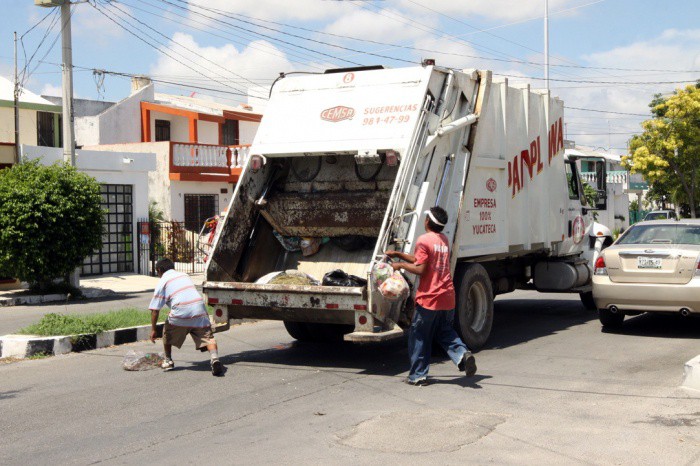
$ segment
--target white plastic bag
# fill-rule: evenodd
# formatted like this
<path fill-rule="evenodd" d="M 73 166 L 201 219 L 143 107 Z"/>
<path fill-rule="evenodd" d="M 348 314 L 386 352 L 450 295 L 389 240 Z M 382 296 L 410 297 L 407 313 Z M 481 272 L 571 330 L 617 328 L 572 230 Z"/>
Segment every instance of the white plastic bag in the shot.
<path fill-rule="evenodd" d="M 375 287 L 379 287 L 389 278 L 393 275 L 394 271 L 392 267 L 389 263 L 385 262 L 377 262 L 374 266 L 372 270 L 372 281 Z"/>
<path fill-rule="evenodd" d="M 407 294 L 409 289 L 408 284 L 399 271 L 396 271 L 379 286 L 379 290 L 383 297 L 391 301 L 397 300 Z"/>
<path fill-rule="evenodd" d="M 148 370 L 160 367 L 164 357 L 164 353 L 148 353 L 137 351 L 129 350 L 122 361 L 123 370 L 132 371 L 141 371 Z"/>

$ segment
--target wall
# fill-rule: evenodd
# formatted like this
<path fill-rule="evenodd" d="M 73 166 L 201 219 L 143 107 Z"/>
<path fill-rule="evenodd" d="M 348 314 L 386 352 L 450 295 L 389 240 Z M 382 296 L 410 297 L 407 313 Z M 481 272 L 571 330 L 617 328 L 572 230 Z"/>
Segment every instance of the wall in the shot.
<path fill-rule="evenodd" d="M 20 109 L 19 113 L 20 135 L 20 144 L 37 145 L 37 125 L 36 110 L 24 109 Z M 0 107 L 0 142 L 7 142 L 14 143 L 14 109 L 9 107 Z"/>
<path fill-rule="evenodd" d="M 219 123 L 213 122 L 198 120 L 198 142 L 202 144 L 210 144 L 219 145 Z"/>
<path fill-rule="evenodd" d="M 158 204 L 158 208 L 164 212 L 167 219 L 170 215 L 171 207 L 170 199 L 169 160 L 170 142 L 164 142 L 140 143 L 131 143 L 93 146 L 85 148 L 94 151 L 122 151 L 132 153 L 149 154 L 155 154 L 155 170 L 148 173 L 149 196 L 149 202 L 153 201 Z M 131 158 L 139 157 L 137 155 Z"/>
<path fill-rule="evenodd" d="M 239 139 L 241 145 L 248 144 L 252 144 L 254 138 L 260 123 L 259 122 L 241 121 L 239 123 Z"/>
<path fill-rule="evenodd" d="M 152 84 L 143 88 L 112 106 L 97 116 L 75 118 L 76 145 L 81 146 L 91 146 L 101 144 L 141 142 L 141 110 L 140 105 L 141 101 L 154 101 L 154 88 Z"/>
<path fill-rule="evenodd" d="M 73 98 L 73 112 L 75 117 L 96 116 L 113 106 L 116 102 L 110 102 L 85 99 L 77 99 Z M 62 106 L 62 97 L 54 96 L 42 96 L 41 97 L 57 105 Z"/>
<path fill-rule="evenodd" d="M 137 241 L 138 237 L 137 223 L 138 218 L 148 218 L 149 194 L 149 173 L 156 171 L 156 155 L 152 153 L 131 153 L 125 150 L 112 152 L 81 150 L 76 150 L 76 167 L 81 171 L 93 177 L 102 184 L 124 184 L 133 186 L 133 222 L 134 240 Z M 40 159 L 42 163 L 47 165 L 63 159 L 63 153 L 61 148 L 53 148 L 21 145 L 22 155 L 32 159 Z M 133 246 L 134 256 L 134 270 L 138 269 L 138 256 L 135 242 Z M 125 164 L 125 160 L 131 161 Z"/>
<path fill-rule="evenodd" d="M 153 111 L 151 111 L 151 137 L 154 142 L 156 133 L 155 126 L 155 119 L 170 121 L 170 140 L 178 142 L 190 142 L 189 133 L 189 119 L 185 117 Z"/>
<path fill-rule="evenodd" d="M 185 217 L 184 212 L 184 194 L 218 194 L 219 208 L 218 214 L 227 208 L 235 185 L 230 183 L 181 181 L 171 181 L 170 193 L 171 215 L 171 219 L 175 221 L 184 221 Z M 227 194 L 220 193 L 221 189 L 227 189 Z"/>

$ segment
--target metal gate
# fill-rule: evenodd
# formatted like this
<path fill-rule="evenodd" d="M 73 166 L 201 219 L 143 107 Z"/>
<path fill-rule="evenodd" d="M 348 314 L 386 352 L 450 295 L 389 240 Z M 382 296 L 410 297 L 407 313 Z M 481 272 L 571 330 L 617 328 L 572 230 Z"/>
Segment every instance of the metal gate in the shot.
<path fill-rule="evenodd" d="M 134 271 L 133 242 L 133 187 L 128 185 L 101 184 L 101 207 L 105 210 L 103 228 L 102 247 L 84 260 L 81 269 L 82 276 Z"/>
<path fill-rule="evenodd" d="M 198 232 L 187 230 L 184 222 L 148 221 L 144 219 L 138 222 L 139 239 L 138 246 L 138 273 L 147 275 L 156 276 L 155 264 L 162 258 L 170 258 L 175 264 L 175 270 L 191 274 L 204 272 L 205 265 L 203 254 L 197 249 L 197 243 L 199 236 Z"/>

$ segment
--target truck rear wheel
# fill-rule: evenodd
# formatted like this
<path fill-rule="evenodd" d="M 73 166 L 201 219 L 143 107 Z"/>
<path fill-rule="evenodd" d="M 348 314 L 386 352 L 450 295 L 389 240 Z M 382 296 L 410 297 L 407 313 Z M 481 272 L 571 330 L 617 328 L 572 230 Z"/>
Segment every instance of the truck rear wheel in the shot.
<path fill-rule="evenodd" d="M 329 342 L 338 342 L 342 341 L 345 334 L 351 333 L 354 329 L 354 325 L 340 324 L 316 323 L 308 323 L 306 324 L 309 334 L 312 341 Z"/>
<path fill-rule="evenodd" d="M 302 322 L 287 321 L 283 321 L 285 328 L 289 334 L 293 338 L 299 341 L 307 342 L 308 341 L 312 341 L 311 334 L 308 327 L 306 323 Z"/>
<path fill-rule="evenodd" d="M 464 265 L 458 277 L 458 286 L 456 291 L 457 299 L 455 317 L 455 324 L 456 330 L 462 339 L 471 351 L 478 351 L 484 346 L 490 334 L 493 321 L 493 291 L 491 281 L 485 269 L 481 265 L 472 263 Z"/>

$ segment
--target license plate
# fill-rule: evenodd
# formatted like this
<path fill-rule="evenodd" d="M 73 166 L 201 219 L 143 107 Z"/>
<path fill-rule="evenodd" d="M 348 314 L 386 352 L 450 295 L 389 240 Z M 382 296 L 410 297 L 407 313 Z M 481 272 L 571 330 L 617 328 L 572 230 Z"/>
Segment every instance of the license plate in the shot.
<path fill-rule="evenodd" d="M 661 258 L 638 257 L 638 269 L 659 269 L 662 267 Z"/>

